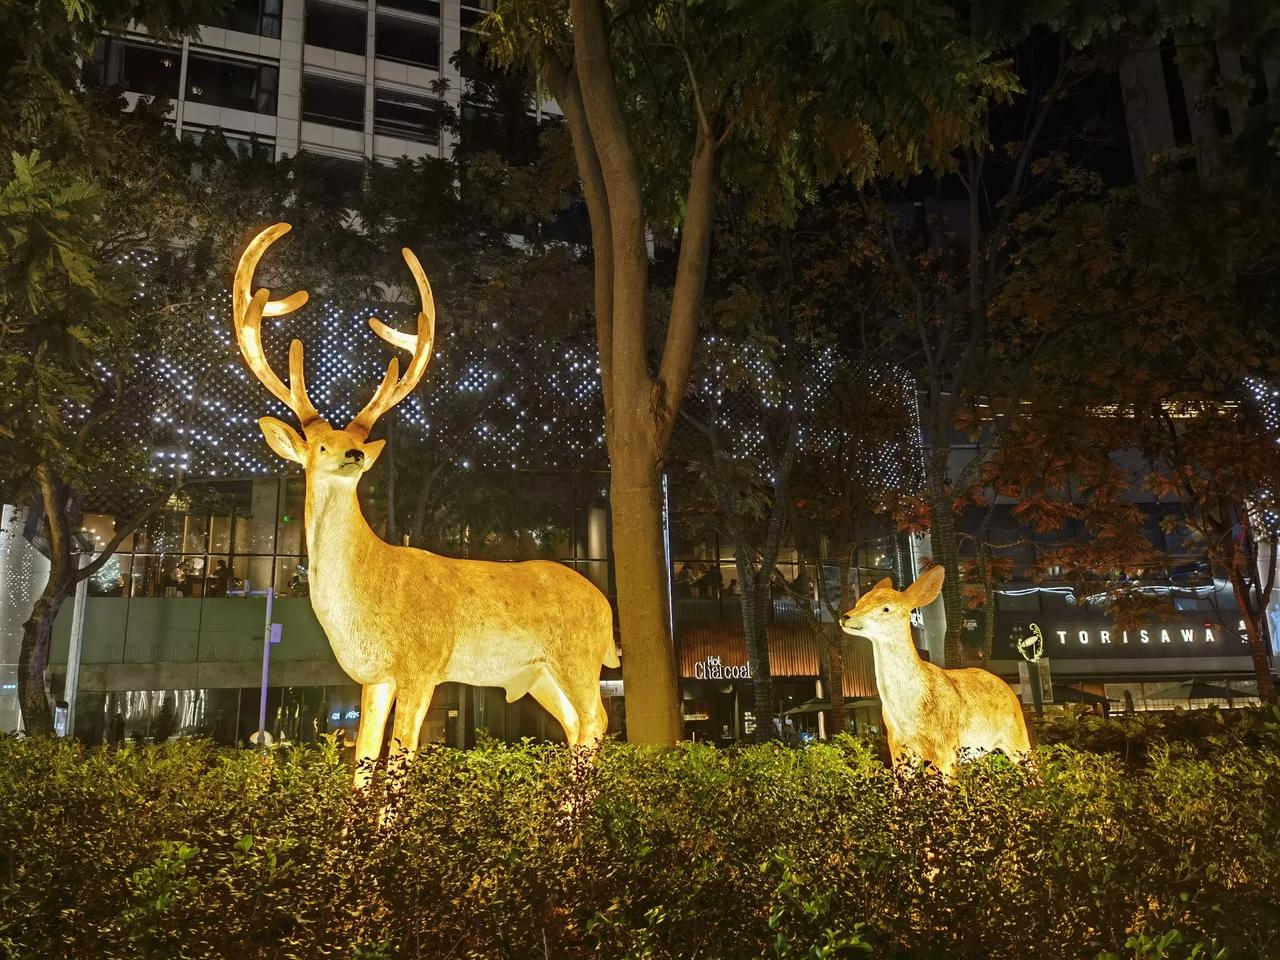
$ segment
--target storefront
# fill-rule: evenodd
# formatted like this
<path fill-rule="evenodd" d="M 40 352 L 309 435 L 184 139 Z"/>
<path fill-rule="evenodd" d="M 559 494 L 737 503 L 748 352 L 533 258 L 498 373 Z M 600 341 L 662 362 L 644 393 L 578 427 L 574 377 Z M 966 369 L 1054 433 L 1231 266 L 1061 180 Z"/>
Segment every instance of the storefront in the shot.
<path fill-rule="evenodd" d="M 1087 702 L 1106 710 L 1162 710 L 1214 702 L 1230 707 L 1256 702 L 1256 687 L 1244 626 L 1233 610 L 1218 610 L 1212 618 L 1191 613 L 1153 621 L 1139 628 L 1119 628 L 1104 616 L 1070 615 L 1037 617 L 997 614 L 990 668 L 1016 683 L 1019 663 L 1038 652 L 1049 661 L 1054 691 L 1053 702 Z"/>
<path fill-rule="evenodd" d="M 682 712 L 687 738 L 727 745 L 753 736 L 756 720 L 753 704 L 752 675 L 740 621 L 677 625 L 677 650 Z M 800 708 L 829 700 L 822 677 L 820 644 L 809 628 L 803 624 L 774 623 L 769 626 L 770 667 L 776 699 L 775 710 L 784 741 L 825 731 L 825 711 Z M 870 643 L 864 639 L 840 636 L 845 659 L 843 690 L 851 724 L 856 729 L 880 726 Z"/>

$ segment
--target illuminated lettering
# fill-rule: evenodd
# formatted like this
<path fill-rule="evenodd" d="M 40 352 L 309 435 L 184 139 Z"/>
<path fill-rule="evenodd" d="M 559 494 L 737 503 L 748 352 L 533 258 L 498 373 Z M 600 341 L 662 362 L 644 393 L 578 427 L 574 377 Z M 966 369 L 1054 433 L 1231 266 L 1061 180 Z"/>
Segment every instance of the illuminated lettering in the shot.
<path fill-rule="evenodd" d="M 1207 627 L 1205 629 L 1205 642 L 1210 643 L 1216 642 L 1216 638 L 1214 636 L 1211 628 Z"/>
<path fill-rule="evenodd" d="M 1171 643 L 1171 639 L 1167 630 L 1163 629 L 1161 631 L 1161 643 Z"/>
<path fill-rule="evenodd" d="M 1086 645 L 1089 643 L 1089 639 L 1087 631 L 1081 629 L 1078 633 L 1078 637 L 1079 641 L 1082 645 Z"/>
<path fill-rule="evenodd" d="M 1060 630 L 1057 633 L 1061 644 L 1066 644 L 1066 631 Z"/>
<path fill-rule="evenodd" d="M 1105 644 L 1109 644 L 1111 643 L 1109 631 L 1103 630 L 1099 630 L 1100 638 L 1100 643 Z"/>
<path fill-rule="evenodd" d="M 1182 629 L 1181 634 L 1183 641 L 1187 643 L 1192 643 L 1194 639 L 1194 633 L 1193 629 Z"/>
<path fill-rule="evenodd" d="M 1144 629 L 1140 631 L 1139 638 L 1141 643 L 1146 644 L 1150 642 L 1148 630 Z"/>

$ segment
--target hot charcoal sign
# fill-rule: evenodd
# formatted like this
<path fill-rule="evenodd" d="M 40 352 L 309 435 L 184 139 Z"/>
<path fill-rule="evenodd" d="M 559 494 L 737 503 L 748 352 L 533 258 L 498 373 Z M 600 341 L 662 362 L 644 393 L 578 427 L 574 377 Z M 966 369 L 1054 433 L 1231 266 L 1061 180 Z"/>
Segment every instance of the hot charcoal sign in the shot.
<path fill-rule="evenodd" d="M 1043 636 L 1043 655 L 1052 658 L 1088 659 L 1101 657 L 1134 658 L 1247 656 L 1249 652 L 1243 620 L 1230 629 L 1217 622 L 1154 624 L 1138 629 L 1119 629 L 1114 626 L 1094 623 L 1018 623 L 1002 631 L 1004 651 L 996 655 L 1011 659 L 1021 657 L 1020 649 L 1038 630 Z"/>

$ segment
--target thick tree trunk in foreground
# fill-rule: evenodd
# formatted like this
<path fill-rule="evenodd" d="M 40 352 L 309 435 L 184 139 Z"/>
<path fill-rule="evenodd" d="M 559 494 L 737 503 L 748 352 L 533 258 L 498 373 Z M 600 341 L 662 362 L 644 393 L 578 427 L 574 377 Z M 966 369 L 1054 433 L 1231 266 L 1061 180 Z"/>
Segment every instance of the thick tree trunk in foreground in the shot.
<path fill-rule="evenodd" d="M 848 719 L 843 689 L 844 663 L 843 653 L 838 638 L 826 635 L 823 642 L 827 663 L 828 698 L 831 705 L 829 737 L 848 731 Z"/>
<path fill-rule="evenodd" d="M 756 742 L 764 742 L 778 738 L 778 731 L 775 725 L 776 701 L 770 668 L 767 626 L 768 585 L 759 583 L 749 573 L 747 581 L 743 581 L 743 564 L 738 563 L 744 637 L 750 666 L 753 710 L 755 717 L 755 728 L 751 738 Z"/>
<path fill-rule="evenodd" d="M 622 663 L 628 741 L 644 743 L 674 743 L 682 737 L 682 729 L 673 642 L 668 615 L 668 581 L 662 523 L 663 503 L 661 483 L 654 463 L 626 466 L 615 456 L 611 476 L 611 494 L 613 551 L 620 633 L 624 639 Z"/>
<path fill-rule="evenodd" d="M 1257 613 L 1251 604 L 1247 589 L 1239 569 L 1240 558 L 1238 556 L 1230 572 L 1230 579 L 1237 604 L 1246 627 L 1246 638 L 1255 675 L 1259 699 L 1264 703 L 1277 704 L 1277 694 Z"/>
<path fill-rule="evenodd" d="M 53 627 L 62 599 L 51 581 L 36 601 L 31 615 L 24 624 L 19 659 L 19 702 L 26 736 L 51 735 L 54 731 L 52 710 L 45 688 L 45 677 Z"/>
<path fill-rule="evenodd" d="M 963 624 L 963 593 L 961 581 L 953 504 L 947 490 L 949 447 L 938 447 L 939 439 L 935 437 L 935 449 L 930 461 L 928 478 L 932 523 L 931 530 L 932 560 L 945 568 L 945 578 L 942 592 L 946 619 L 946 630 L 944 644 L 944 667 L 959 667 L 963 658 L 961 635 Z"/>

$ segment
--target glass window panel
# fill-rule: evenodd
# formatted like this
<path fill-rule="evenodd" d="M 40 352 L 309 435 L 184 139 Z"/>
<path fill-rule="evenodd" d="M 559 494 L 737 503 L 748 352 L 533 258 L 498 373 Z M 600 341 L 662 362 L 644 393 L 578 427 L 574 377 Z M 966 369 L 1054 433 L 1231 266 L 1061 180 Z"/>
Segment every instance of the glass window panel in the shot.
<path fill-rule="evenodd" d="M 117 553 L 112 555 L 100 569 L 89 579 L 87 588 L 90 596 L 97 597 L 122 597 L 127 595 L 132 557 L 128 554 Z"/>
<path fill-rule="evenodd" d="M 439 107 L 438 100 L 379 88 L 375 93 L 374 110 L 374 131 L 380 135 L 391 136 L 420 143 L 437 144 L 439 139 Z"/>
<path fill-rule="evenodd" d="M 117 86 L 128 91 L 173 99 L 177 97 L 179 89 L 181 51 L 172 48 L 112 38 L 107 38 L 98 53 L 100 81 L 107 86 Z"/>
<path fill-rule="evenodd" d="M 364 175 L 364 163 L 363 159 L 330 156 L 313 153 L 303 153 L 300 158 L 302 162 L 299 168 L 301 178 L 318 188 L 318 196 L 325 202 L 332 203 L 361 188 Z"/>
<path fill-rule="evenodd" d="M 997 590 L 995 594 L 996 600 L 996 607 L 998 611 L 1017 611 L 1038 612 L 1041 607 L 1039 588 L 1030 587 L 1020 588 L 1013 587 L 1007 591 Z"/>
<path fill-rule="evenodd" d="M 301 555 L 306 552 L 304 520 L 305 504 L 305 481 L 303 477 L 285 477 L 281 482 L 280 505 L 278 521 L 276 552 L 283 555 Z"/>
<path fill-rule="evenodd" d="M 297 598 L 309 597 L 309 580 L 305 557 L 299 556 L 277 558 L 276 562 L 275 581 L 275 589 L 278 596 Z"/>
<path fill-rule="evenodd" d="M 367 24 L 367 15 L 366 11 L 339 5 L 308 0 L 305 21 L 305 40 L 307 44 L 362 56 L 366 54 Z"/>
<path fill-rule="evenodd" d="M 279 38 L 281 21 L 281 0 L 232 0 L 220 18 L 216 18 L 212 25 L 239 32 L 248 33 L 270 38 Z"/>
<path fill-rule="evenodd" d="M 304 75 L 302 90 L 302 112 L 304 120 L 352 130 L 364 130 L 365 90 L 362 84 L 340 81 L 308 74 Z"/>
<path fill-rule="evenodd" d="M 203 54 L 190 54 L 188 62 L 186 95 L 188 99 L 221 107 L 265 114 L 275 114 L 278 82 L 278 68 L 274 66 L 214 57 Z"/>
<path fill-rule="evenodd" d="M 439 18 L 440 4 L 434 0 L 379 0 L 378 4 L 379 8 L 392 8 Z"/>
<path fill-rule="evenodd" d="M 397 16 L 379 15 L 377 19 L 376 48 L 377 57 L 391 61 L 435 69 L 439 69 L 440 57 L 440 37 L 438 25 Z"/>

